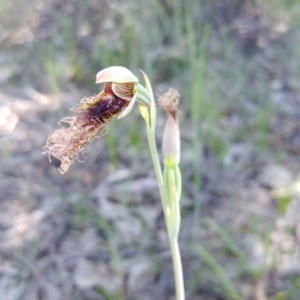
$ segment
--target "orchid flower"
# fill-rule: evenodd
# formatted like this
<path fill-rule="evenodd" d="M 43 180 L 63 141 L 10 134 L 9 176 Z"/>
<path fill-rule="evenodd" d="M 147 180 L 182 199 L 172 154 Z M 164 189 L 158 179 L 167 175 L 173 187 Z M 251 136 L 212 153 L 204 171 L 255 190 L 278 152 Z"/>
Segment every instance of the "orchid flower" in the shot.
<path fill-rule="evenodd" d="M 159 99 L 159 104 L 167 113 L 168 118 L 164 132 L 162 147 L 164 162 L 164 171 L 162 171 L 156 144 L 155 132 L 156 122 L 156 106 L 150 82 L 146 74 L 142 71 L 145 82 L 145 89 L 139 82 L 138 78 L 127 69 L 119 66 L 114 66 L 100 71 L 96 76 L 96 83 L 104 83 L 103 90 L 97 95 L 82 99 L 79 104 L 71 109 L 78 115 L 61 119 L 69 127 L 62 127 L 56 130 L 49 138 L 43 149 L 49 154 L 49 158 L 53 156 L 62 161 L 59 170 L 61 174 L 66 172 L 75 160 L 84 161 L 84 149 L 87 144 L 96 138 L 113 117 L 123 118 L 132 110 L 134 103 L 138 100 L 141 115 L 145 119 L 150 151 L 156 175 L 169 238 L 173 262 L 176 291 L 176 300 L 185 300 L 182 266 L 178 242 L 180 222 L 181 173 L 179 168 L 180 156 L 180 138 L 178 118 L 178 109 L 179 93 L 175 90 L 171 89 Z"/>
<path fill-rule="evenodd" d="M 78 106 L 73 107 L 71 110 L 77 113 L 77 116 L 68 117 L 60 120 L 70 126 L 62 127 L 49 136 L 47 143 L 43 148 L 46 153 L 55 157 L 61 161 L 59 169 L 61 174 L 65 173 L 74 162 L 75 160 L 84 161 L 84 146 L 96 138 L 106 125 L 110 122 L 113 117 L 124 118 L 132 109 L 137 99 L 142 106 L 150 107 L 150 102 L 147 90 L 143 86 L 138 83 L 138 79 L 131 71 L 126 68 L 118 66 L 113 66 L 100 71 L 96 76 L 96 83 L 104 83 L 103 91 L 97 95 L 90 97 L 86 97 L 81 100 Z"/>

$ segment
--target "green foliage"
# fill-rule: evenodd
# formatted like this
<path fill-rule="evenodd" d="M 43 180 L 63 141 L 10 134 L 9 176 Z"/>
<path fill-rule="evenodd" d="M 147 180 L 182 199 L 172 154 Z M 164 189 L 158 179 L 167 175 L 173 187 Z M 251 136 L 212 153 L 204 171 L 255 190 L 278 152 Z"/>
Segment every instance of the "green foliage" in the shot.
<path fill-rule="evenodd" d="M 240 300 L 243 298 L 242 297 L 234 286 L 232 282 L 224 269 L 219 263 L 213 255 L 202 246 L 198 244 L 197 248 L 203 261 L 212 268 L 219 281 L 223 288 L 224 292 L 230 300 Z"/>
<path fill-rule="evenodd" d="M 83 201 L 78 205 L 73 205 L 73 208 L 74 212 L 72 215 L 72 217 L 75 223 L 80 224 L 84 223 L 88 223 L 96 225 L 99 229 L 101 229 L 109 241 L 113 234 L 113 229 L 108 222 L 101 217 L 98 213 L 93 210 Z"/>
<path fill-rule="evenodd" d="M 289 206 L 292 200 L 292 196 L 290 195 L 284 195 L 281 197 L 276 198 L 276 202 L 278 207 L 278 209 L 281 214 L 285 214 L 287 209 Z"/>

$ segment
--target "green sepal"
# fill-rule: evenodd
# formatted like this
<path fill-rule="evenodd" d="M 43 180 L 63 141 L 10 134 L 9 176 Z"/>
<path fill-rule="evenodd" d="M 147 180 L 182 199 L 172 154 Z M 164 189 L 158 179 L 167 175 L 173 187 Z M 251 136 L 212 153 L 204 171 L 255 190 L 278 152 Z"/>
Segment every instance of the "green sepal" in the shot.
<path fill-rule="evenodd" d="M 181 178 L 180 171 L 177 165 L 170 167 L 165 165 L 164 172 L 163 171 L 164 186 L 167 196 L 167 214 L 166 218 L 168 228 L 170 233 L 173 238 L 177 237 L 179 232 L 181 216 L 180 215 L 180 203 L 179 203 L 181 191 Z"/>
<path fill-rule="evenodd" d="M 141 70 L 140 70 L 143 75 L 146 85 L 146 90 L 148 91 L 150 99 L 150 109 L 148 109 L 148 107 L 142 104 L 139 105 L 141 114 L 145 120 L 148 126 L 154 131 L 155 131 L 156 121 L 156 106 L 154 98 L 152 89 L 151 84 L 147 75 Z"/>

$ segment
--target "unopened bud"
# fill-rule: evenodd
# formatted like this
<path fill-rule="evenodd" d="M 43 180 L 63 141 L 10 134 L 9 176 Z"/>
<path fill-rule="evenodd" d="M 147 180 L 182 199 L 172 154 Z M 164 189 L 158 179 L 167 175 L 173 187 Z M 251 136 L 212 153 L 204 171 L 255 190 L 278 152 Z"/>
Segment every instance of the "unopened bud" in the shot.
<path fill-rule="evenodd" d="M 164 160 L 164 164 L 168 166 L 173 166 L 179 164 L 180 160 L 180 135 L 178 121 L 176 117 L 176 119 L 169 115 L 167 121 L 164 131 L 162 147 L 163 158 Z"/>
<path fill-rule="evenodd" d="M 164 186 L 166 193 L 169 212 L 167 219 L 168 229 L 169 233 L 172 238 L 177 238 L 178 236 L 180 225 L 180 205 L 179 203 L 181 195 L 181 175 L 179 167 L 180 157 L 180 136 L 178 120 L 178 109 L 179 95 L 178 91 L 169 88 L 169 91 L 159 98 L 159 104 L 167 112 L 167 120 L 163 137 L 162 150 L 164 162 L 164 173 L 163 171 Z"/>
<path fill-rule="evenodd" d="M 180 158 L 180 134 L 178 120 L 178 108 L 177 108 L 180 96 L 177 90 L 169 89 L 169 91 L 162 96 L 159 100 L 160 105 L 166 112 L 168 117 L 164 132 L 163 139 L 162 151 L 165 165 L 170 166 L 174 166 L 179 164 Z"/>

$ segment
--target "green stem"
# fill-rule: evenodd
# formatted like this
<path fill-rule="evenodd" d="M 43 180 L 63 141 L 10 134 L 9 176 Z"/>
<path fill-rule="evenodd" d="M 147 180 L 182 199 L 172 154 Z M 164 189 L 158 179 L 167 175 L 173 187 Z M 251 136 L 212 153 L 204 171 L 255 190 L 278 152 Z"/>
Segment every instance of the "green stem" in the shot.
<path fill-rule="evenodd" d="M 165 191 L 163 182 L 163 178 L 156 145 L 155 136 L 154 130 L 147 124 L 147 132 L 150 150 L 155 171 L 157 179 L 160 195 L 163 205 L 163 209 L 167 227 L 171 250 L 173 263 L 175 284 L 176 286 L 176 300 L 185 300 L 184 291 L 184 286 L 182 268 L 181 258 L 178 243 L 178 237 L 176 236 L 175 238 L 171 237 L 171 229 L 168 225 L 167 218 L 168 218 L 167 209 L 168 204 L 167 199 L 166 191 Z"/>
<path fill-rule="evenodd" d="M 147 123 L 147 133 L 150 151 L 155 171 L 157 179 L 160 195 L 160 196 L 162 200 L 164 213 L 165 219 L 167 218 L 166 210 L 167 208 L 167 202 L 166 191 L 164 190 L 163 177 L 157 149 L 155 137 L 155 132 L 153 128 L 151 128 Z"/>
<path fill-rule="evenodd" d="M 180 252 L 178 244 L 178 240 L 177 237 L 175 238 L 170 238 L 170 243 L 172 255 L 174 271 L 174 275 L 176 288 L 176 299 L 179 300 L 184 300 L 185 298 L 184 288 L 183 277 L 182 266 Z"/>
<path fill-rule="evenodd" d="M 158 154 L 155 137 L 156 113 L 156 107 L 153 94 L 151 85 L 149 80 L 146 74 L 142 71 L 146 84 L 147 91 L 148 93 L 147 98 L 151 98 L 150 115 L 148 115 L 148 111 L 145 111 L 145 107 L 140 106 L 141 113 L 144 118 L 146 122 L 147 128 L 147 133 L 150 151 L 158 183 L 159 191 L 162 202 L 163 209 L 171 250 L 173 262 L 175 284 L 176 286 L 176 300 L 184 300 L 184 286 L 182 268 L 180 253 L 178 245 L 178 235 L 172 237 L 172 228 L 173 224 L 170 224 L 170 216 L 170 207 L 168 202 L 168 198 L 167 189 L 164 185 L 164 181 Z M 138 87 L 141 94 L 146 94 L 144 90 L 139 86 Z M 180 180 L 179 176 L 176 180 Z"/>

